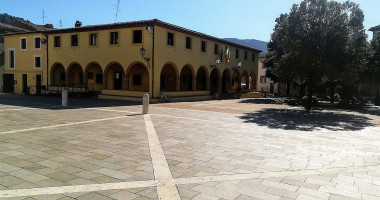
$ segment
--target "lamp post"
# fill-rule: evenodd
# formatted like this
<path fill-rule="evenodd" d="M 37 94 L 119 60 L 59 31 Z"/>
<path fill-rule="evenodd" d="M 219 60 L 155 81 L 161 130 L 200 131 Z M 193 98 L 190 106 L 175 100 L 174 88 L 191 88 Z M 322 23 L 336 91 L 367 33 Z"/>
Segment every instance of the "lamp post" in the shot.
<path fill-rule="evenodd" d="M 140 54 L 143 59 L 147 62 L 149 63 L 150 59 L 151 58 L 145 57 L 146 49 L 142 46 L 140 49 Z"/>

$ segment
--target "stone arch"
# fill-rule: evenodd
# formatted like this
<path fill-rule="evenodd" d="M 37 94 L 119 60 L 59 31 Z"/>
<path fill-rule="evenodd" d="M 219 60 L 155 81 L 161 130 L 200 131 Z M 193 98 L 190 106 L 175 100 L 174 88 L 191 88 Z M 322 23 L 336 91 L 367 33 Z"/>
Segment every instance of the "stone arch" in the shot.
<path fill-rule="evenodd" d="M 240 90 L 241 88 L 241 76 L 242 78 L 240 70 L 238 68 L 234 67 L 235 68 L 232 68 L 231 85 L 232 83 L 231 88 L 231 89 L 236 90 Z"/>
<path fill-rule="evenodd" d="M 250 86 L 250 78 L 247 70 L 244 70 L 242 74 L 241 83 L 243 91 L 244 90 L 248 90 Z"/>
<path fill-rule="evenodd" d="M 222 78 L 222 83 L 221 92 L 225 92 L 224 93 L 228 92 L 228 90 L 230 90 L 232 85 L 231 83 L 231 79 L 232 75 L 231 70 L 228 68 L 227 68 L 223 71 Z"/>
<path fill-rule="evenodd" d="M 250 90 L 252 91 L 256 91 L 257 89 L 257 75 L 255 71 L 252 71 L 250 74 Z"/>
<path fill-rule="evenodd" d="M 65 85 L 66 74 L 65 69 L 62 63 L 58 62 L 57 62 L 53 64 L 50 70 L 50 84 L 53 85 Z"/>
<path fill-rule="evenodd" d="M 167 91 L 179 91 L 180 89 L 180 79 L 178 70 L 177 66 L 173 63 L 171 62 L 167 62 L 163 67 L 160 73 L 160 90 L 162 91 L 166 90 Z"/>
<path fill-rule="evenodd" d="M 76 62 L 72 62 L 68 67 L 66 71 L 66 84 L 74 87 L 78 87 L 83 85 L 83 69 L 80 64 Z"/>
<path fill-rule="evenodd" d="M 103 80 L 103 89 L 116 90 L 123 90 L 126 88 L 126 84 L 125 71 L 120 63 L 114 61 L 114 62 L 109 63 L 106 67 L 104 71 Z"/>
<path fill-rule="evenodd" d="M 210 82 L 209 80 L 210 93 L 212 94 L 217 92 L 221 92 L 221 73 L 219 69 L 219 68 L 214 67 L 216 68 L 213 68 L 210 74 Z"/>
<path fill-rule="evenodd" d="M 206 67 L 202 65 L 198 68 L 196 76 L 196 90 L 199 91 L 205 91 L 210 90 L 210 85 L 209 76 L 210 78 L 208 71 Z"/>
<path fill-rule="evenodd" d="M 127 89 L 133 91 L 144 91 L 148 92 L 149 90 L 149 73 L 148 69 L 144 63 L 137 61 L 130 64 L 127 69 L 126 74 Z"/>
<path fill-rule="evenodd" d="M 90 90 L 95 91 L 101 91 L 103 83 L 103 70 L 100 64 L 96 62 L 90 62 L 85 68 L 83 76 L 84 82 Z"/>
<path fill-rule="evenodd" d="M 186 65 L 182 67 L 180 75 L 180 90 L 183 91 L 190 91 L 195 90 L 196 84 L 195 73 L 194 69 L 191 65 L 187 64 Z"/>

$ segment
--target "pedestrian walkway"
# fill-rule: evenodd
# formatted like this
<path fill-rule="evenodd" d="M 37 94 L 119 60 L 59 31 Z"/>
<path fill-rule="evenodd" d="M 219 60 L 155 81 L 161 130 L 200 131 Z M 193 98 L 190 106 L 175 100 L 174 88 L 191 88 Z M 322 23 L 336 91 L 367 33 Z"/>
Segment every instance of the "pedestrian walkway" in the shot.
<path fill-rule="evenodd" d="M 380 140 L 379 115 L 372 113 L 357 113 L 342 111 L 318 111 L 312 115 L 319 123 L 313 123 L 307 115 L 294 119 L 295 114 L 299 115 L 300 109 L 283 105 L 250 103 L 240 100 L 210 101 L 185 103 L 155 104 L 151 105 L 150 114 L 141 115 L 142 106 L 116 102 L 87 99 L 72 100 L 71 107 L 61 108 L 56 98 L 38 98 L 7 96 L 0 99 L 0 198 L 9 199 L 79 199 L 180 199 L 184 200 L 243 199 L 380 199 Z M 272 112 L 281 113 L 281 117 L 273 117 Z"/>

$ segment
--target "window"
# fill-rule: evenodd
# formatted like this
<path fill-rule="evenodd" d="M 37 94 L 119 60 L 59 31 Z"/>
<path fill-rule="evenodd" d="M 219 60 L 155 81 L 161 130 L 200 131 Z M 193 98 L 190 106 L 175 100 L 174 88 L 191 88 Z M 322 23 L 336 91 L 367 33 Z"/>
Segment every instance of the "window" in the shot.
<path fill-rule="evenodd" d="M 21 50 L 26 50 L 27 48 L 27 39 L 25 38 L 21 38 L 21 48 L 20 46 Z"/>
<path fill-rule="evenodd" d="M 34 40 L 34 49 L 40 49 L 41 47 L 41 38 L 39 37 L 35 37 Z"/>
<path fill-rule="evenodd" d="M 201 41 L 201 50 L 202 52 L 206 52 L 206 42 L 205 41 Z"/>
<path fill-rule="evenodd" d="M 78 46 L 78 41 L 79 43 L 78 39 L 78 35 L 71 35 L 71 46 Z"/>
<path fill-rule="evenodd" d="M 34 68 L 41 68 L 41 56 L 35 56 L 34 59 Z"/>
<path fill-rule="evenodd" d="M 167 45 L 172 46 L 174 46 L 174 34 L 169 32 L 168 31 L 167 38 Z"/>
<path fill-rule="evenodd" d="M 103 74 L 96 74 L 96 83 L 98 84 L 102 84 L 103 82 Z"/>
<path fill-rule="evenodd" d="M 239 58 L 239 49 L 236 49 L 235 53 L 236 51 L 235 55 L 235 58 Z"/>
<path fill-rule="evenodd" d="M 15 67 L 15 51 L 14 49 L 10 49 L 8 52 L 9 56 L 8 67 L 10 69 L 14 69 Z"/>
<path fill-rule="evenodd" d="M 248 54 L 247 56 L 247 51 L 245 51 L 244 54 L 244 59 L 247 60 Z"/>
<path fill-rule="evenodd" d="M 136 86 L 141 86 L 142 84 L 142 80 L 141 75 L 133 75 L 133 85 Z"/>
<path fill-rule="evenodd" d="M 219 50 L 217 49 L 219 49 L 219 45 L 217 44 L 215 44 L 214 47 L 214 54 L 218 55 Z"/>
<path fill-rule="evenodd" d="M 133 43 L 142 43 L 142 30 L 134 30 L 133 33 Z"/>
<path fill-rule="evenodd" d="M 252 61 L 255 61 L 255 55 L 256 54 L 252 53 Z"/>
<path fill-rule="evenodd" d="M 186 37 L 186 49 L 191 49 L 191 38 L 190 37 Z"/>
<path fill-rule="evenodd" d="M 91 34 L 90 35 L 90 46 L 97 46 L 97 40 L 98 34 L 97 33 L 93 33 Z"/>
<path fill-rule="evenodd" d="M 55 36 L 54 39 L 54 47 L 60 47 L 61 45 L 61 37 L 59 36 Z"/>
<path fill-rule="evenodd" d="M 110 43 L 111 45 L 115 45 L 119 43 L 118 42 L 119 37 L 118 32 L 111 32 L 110 35 Z"/>

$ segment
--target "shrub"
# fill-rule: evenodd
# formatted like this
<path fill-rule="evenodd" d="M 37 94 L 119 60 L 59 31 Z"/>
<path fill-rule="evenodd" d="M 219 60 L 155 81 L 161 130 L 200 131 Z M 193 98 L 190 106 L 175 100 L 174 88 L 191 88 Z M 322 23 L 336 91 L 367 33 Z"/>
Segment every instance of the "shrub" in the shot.
<path fill-rule="evenodd" d="M 339 102 L 340 100 L 340 95 L 337 93 L 335 93 L 334 96 L 334 101 Z"/>

